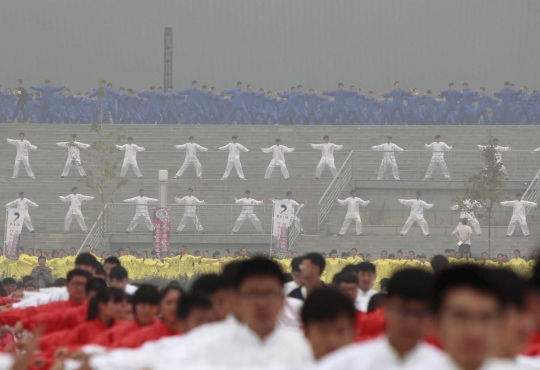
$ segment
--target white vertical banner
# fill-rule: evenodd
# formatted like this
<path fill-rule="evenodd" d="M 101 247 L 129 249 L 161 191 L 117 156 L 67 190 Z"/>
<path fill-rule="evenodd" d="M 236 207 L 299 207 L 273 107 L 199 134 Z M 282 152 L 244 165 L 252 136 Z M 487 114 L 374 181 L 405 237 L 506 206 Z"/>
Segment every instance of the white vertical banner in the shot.
<path fill-rule="evenodd" d="M 276 253 L 282 252 L 286 252 L 288 249 L 288 229 L 294 217 L 293 212 L 293 207 L 292 202 L 286 201 L 274 200 L 273 217 L 273 226 L 272 230 L 273 242 L 273 249 Z"/>
<path fill-rule="evenodd" d="M 14 260 L 18 260 L 18 254 L 19 238 L 22 230 L 24 217 L 24 211 L 16 208 L 8 208 L 6 215 L 6 227 L 4 247 L 4 254 L 6 258 Z"/>

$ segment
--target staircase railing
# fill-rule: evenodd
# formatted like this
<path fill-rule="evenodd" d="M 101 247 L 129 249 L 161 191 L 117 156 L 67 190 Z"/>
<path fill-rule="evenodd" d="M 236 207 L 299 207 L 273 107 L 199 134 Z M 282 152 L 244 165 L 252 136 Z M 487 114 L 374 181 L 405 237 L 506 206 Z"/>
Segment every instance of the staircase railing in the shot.
<path fill-rule="evenodd" d="M 96 221 L 90 230 L 82 244 L 77 252 L 78 256 L 86 245 L 91 245 L 92 248 L 96 248 L 97 246 L 101 244 L 101 239 L 105 231 L 104 227 L 107 223 L 107 212 L 111 205 L 110 203 L 105 205 L 104 210 L 99 215 Z"/>
<path fill-rule="evenodd" d="M 540 197 L 540 170 L 539 170 L 531 181 L 527 189 L 523 195 L 522 199 L 526 201 L 535 202 L 535 204 Z M 533 207 L 525 207 L 526 213 L 527 214 L 529 213 L 532 208 Z"/>

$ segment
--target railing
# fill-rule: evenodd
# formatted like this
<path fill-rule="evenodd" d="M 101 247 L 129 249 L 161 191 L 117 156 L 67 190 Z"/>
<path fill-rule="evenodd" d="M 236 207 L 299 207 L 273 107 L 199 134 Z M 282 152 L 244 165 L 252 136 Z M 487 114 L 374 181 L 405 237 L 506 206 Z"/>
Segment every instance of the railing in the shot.
<path fill-rule="evenodd" d="M 540 170 L 539 170 L 529 184 L 528 188 L 527 189 L 523 195 L 522 199 L 526 201 L 534 202 L 536 203 L 540 196 Z M 526 211 L 526 214 L 529 214 L 530 210 L 534 208 L 532 207 L 525 207 Z"/>
<path fill-rule="evenodd" d="M 96 221 L 90 230 L 78 251 L 77 252 L 78 256 L 86 245 L 90 245 L 92 248 L 96 248 L 101 245 L 101 241 L 102 237 L 107 231 L 107 225 L 108 213 L 112 205 L 109 203 L 105 205 L 105 209 L 99 215 Z M 104 224 L 105 226 L 105 231 L 104 228 Z"/>

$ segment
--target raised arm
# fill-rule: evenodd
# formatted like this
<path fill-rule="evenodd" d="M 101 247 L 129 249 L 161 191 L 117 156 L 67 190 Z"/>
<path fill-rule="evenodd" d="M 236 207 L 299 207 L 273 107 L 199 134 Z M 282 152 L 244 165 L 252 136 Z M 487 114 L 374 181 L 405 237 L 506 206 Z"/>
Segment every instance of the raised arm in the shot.
<path fill-rule="evenodd" d="M 347 205 L 347 202 L 345 200 L 341 200 L 337 198 L 336 197 L 336 202 L 341 205 Z"/>
<path fill-rule="evenodd" d="M 405 205 L 409 206 L 412 202 L 412 200 L 398 199 L 398 202 L 404 205 Z"/>
<path fill-rule="evenodd" d="M 290 153 L 294 151 L 295 150 L 294 146 L 293 148 L 289 148 L 285 146 L 283 146 L 285 150 L 286 153 Z"/>
<path fill-rule="evenodd" d="M 154 203 L 159 201 L 158 199 L 152 198 L 147 198 L 147 202 L 149 202 Z"/>
<path fill-rule="evenodd" d="M 81 200 L 87 201 L 88 200 L 93 200 L 94 198 L 93 196 L 89 196 L 81 195 Z"/>
<path fill-rule="evenodd" d="M 429 145 L 424 143 L 424 146 L 426 150 L 430 150 L 433 149 L 433 144 L 434 143 L 430 144 Z"/>
<path fill-rule="evenodd" d="M 502 201 L 504 202 L 500 202 L 501 207 L 502 206 L 506 206 L 511 207 L 515 204 L 515 201 Z"/>
<path fill-rule="evenodd" d="M 121 151 L 125 151 L 126 147 L 126 144 L 122 145 L 115 145 L 116 148 Z"/>
<path fill-rule="evenodd" d="M 186 148 L 186 144 L 181 144 L 183 145 L 175 145 L 174 147 L 179 150 L 184 150 Z"/>
<path fill-rule="evenodd" d="M 247 148 L 240 144 L 238 144 L 238 149 L 244 152 L 249 152 L 249 150 Z"/>
<path fill-rule="evenodd" d="M 226 145 L 218 148 L 218 150 L 223 151 L 228 150 L 230 145 L 230 143 Z"/>
<path fill-rule="evenodd" d="M 446 143 L 443 143 L 443 148 L 444 146 L 445 150 L 451 151 L 453 149 L 450 145 L 449 147 Z"/>
<path fill-rule="evenodd" d="M 322 92 L 322 95 L 335 97 L 336 93 L 335 91 L 325 91 L 327 92 Z"/>
<path fill-rule="evenodd" d="M 127 203 L 132 203 L 136 202 L 137 197 L 135 197 L 133 198 L 125 199 L 124 202 Z"/>
<path fill-rule="evenodd" d="M 457 204 L 455 205 L 454 205 L 450 207 L 449 206 L 449 210 L 455 211 L 459 209 L 459 205 Z"/>
<path fill-rule="evenodd" d="M 524 205 L 528 206 L 529 207 L 537 207 L 537 203 L 533 202 L 525 201 L 523 201 Z"/>
<path fill-rule="evenodd" d="M 61 142 L 54 144 L 59 147 L 66 148 L 68 147 L 68 142 Z"/>
<path fill-rule="evenodd" d="M 422 201 L 421 204 L 423 208 L 427 209 L 431 209 L 434 205 L 434 203 L 429 204 L 424 201 Z"/>
<path fill-rule="evenodd" d="M 145 151 L 145 147 L 141 147 L 136 145 L 134 145 L 134 149 L 138 152 L 140 152 Z"/>
<path fill-rule="evenodd" d="M 59 199 L 63 202 L 67 202 L 71 201 L 71 195 L 67 195 L 69 196 L 58 196 Z"/>
<path fill-rule="evenodd" d="M 27 204 L 28 205 L 34 207 L 39 207 L 39 205 L 33 202 L 26 198 Z"/>
<path fill-rule="evenodd" d="M 310 143 L 309 146 L 310 144 L 311 148 L 320 150 L 324 147 L 323 146 L 322 144 L 314 144 Z"/>
<path fill-rule="evenodd" d="M 77 147 L 81 148 L 82 149 L 87 149 L 91 147 L 91 145 L 89 144 L 77 142 Z"/>
<path fill-rule="evenodd" d="M 180 198 L 174 197 L 175 200 L 177 204 L 185 204 L 185 198 Z"/>
<path fill-rule="evenodd" d="M 17 200 L 13 200 L 15 201 L 10 202 L 5 205 L 6 208 L 8 208 L 16 206 L 17 202 Z"/>
<path fill-rule="evenodd" d="M 371 200 L 370 199 L 365 201 L 359 198 L 358 197 L 357 202 L 358 204 L 362 206 L 366 206 L 370 204 Z"/>
<path fill-rule="evenodd" d="M 396 151 L 404 151 L 404 149 L 400 147 L 395 144 L 393 144 L 393 150 Z"/>
<path fill-rule="evenodd" d="M 511 151 L 511 147 L 509 146 L 505 147 L 500 147 L 496 150 L 505 152 L 507 151 Z"/>
<path fill-rule="evenodd" d="M 269 153 L 273 152 L 273 145 L 272 147 L 266 148 L 261 148 L 261 151 L 264 153 Z"/>
<path fill-rule="evenodd" d="M 6 140 L 9 144 L 14 145 L 16 145 L 17 141 L 18 140 L 14 140 L 12 139 L 6 138 Z"/>
<path fill-rule="evenodd" d="M 195 147 L 197 151 L 208 151 L 208 148 L 203 147 L 197 144 L 196 145 Z"/>

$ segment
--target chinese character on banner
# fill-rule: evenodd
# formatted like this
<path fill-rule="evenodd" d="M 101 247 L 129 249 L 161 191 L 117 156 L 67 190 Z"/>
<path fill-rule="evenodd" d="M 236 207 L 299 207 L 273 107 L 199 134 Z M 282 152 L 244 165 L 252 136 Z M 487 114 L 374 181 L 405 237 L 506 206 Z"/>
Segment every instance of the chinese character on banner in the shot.
<path fill-rule="evenodd" d="M 6 226 L 6 231 L 4 243 L 4 254 L 6 258 L 13 260 L 18 260 L 18 252 L 19 238 L 22 230 L 24 215 L 25 213 L 19 209 L 13 208 L 7 209 Z"/>
<path fill-rule="evenodd" d="M 273 250 L 277 253 L 282 252 L 286 252 L 288 249 L 288 244 L 289 240 L 288 229 L 292 221 L 293 213 L 293 207 L 292 203 L 285 201 L 274 201 L 273 220 L 273 226 L 272 230 L 273 240 Z"/>
<path fill-rule="evenodd" d="M 154 239 L 153 248 L 157 254 L 157 258 L 161 258 L 168 255 L 167 254 L 170 248 L 170 209 L 162 207 L 155 207 L 154 210 L 153 224 L 154 226 Z"/>

